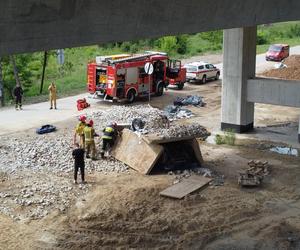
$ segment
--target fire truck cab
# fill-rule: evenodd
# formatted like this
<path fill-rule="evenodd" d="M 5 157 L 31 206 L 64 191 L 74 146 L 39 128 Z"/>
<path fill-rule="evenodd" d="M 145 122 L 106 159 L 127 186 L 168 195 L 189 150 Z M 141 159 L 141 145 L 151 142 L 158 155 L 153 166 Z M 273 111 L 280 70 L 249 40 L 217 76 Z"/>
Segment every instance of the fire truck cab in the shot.
<path fill-rule="evenodd" d="M 145 54 L 131 56 L 127 55 L 122 55 L 121 58 L 114 59 L 118 56 L 98 57 L 96 58 L 96 62 L 89 63 L 87 68 L 88 82 L 88 90 L 91 94 L 95 94 L 102 97 L 106 100 L 112 101 L 117 100 L 127 99 L 127 101 L 131 103 L 138 97 L 148 96 L 150 90 L 150 95 L 154 95 L 159 96 L 163 95 L 164 89 L 168 84 L 177 84 L 175 81 L 185 82 L 185 74 L 180 72 L 181 69 L 175 69 L 173 73 L 177 78 L 168 78 L 167 74 L 171 75 L 168 63 L 170 63 L 168 56 L 164 53 L 149 53 Z M 149 76 L 144 69 L 145 64 L 149 62 L 152 64 L 154 68 L 153 74 Z M 182 77 L 182 81 L 178 78 Z"/>

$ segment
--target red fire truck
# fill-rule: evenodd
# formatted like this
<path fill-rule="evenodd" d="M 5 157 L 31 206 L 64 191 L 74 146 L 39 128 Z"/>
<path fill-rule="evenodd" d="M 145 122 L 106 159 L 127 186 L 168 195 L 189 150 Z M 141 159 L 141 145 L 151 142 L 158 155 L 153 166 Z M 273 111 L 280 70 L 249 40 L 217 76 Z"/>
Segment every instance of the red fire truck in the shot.
<path fill-rule="evenodd" d="M 182 89 L 186 80 L 186 69 L 182 67 L 181 62 L 177 60 L 170 60 L 165 53 L 154 52 L 137 55 L 130 55 L 124 54 L 111 56 L 97 57 L 95 62 L 89 63 L 87 69 L 87 86 L 90 93 L 103 97 L 106 100 L 110 101 L 126 99 L 131 103 L 138 97 L 148 96 L 150 88 L 150 95 L 162 96 L 164 91 L 164 88 L 170 84 L 178 87 L 178 89 Z M 152 64 L 154 68 L 153 74 L 149 76 L 144 69 L 145 64 L 149 62 Z"/>

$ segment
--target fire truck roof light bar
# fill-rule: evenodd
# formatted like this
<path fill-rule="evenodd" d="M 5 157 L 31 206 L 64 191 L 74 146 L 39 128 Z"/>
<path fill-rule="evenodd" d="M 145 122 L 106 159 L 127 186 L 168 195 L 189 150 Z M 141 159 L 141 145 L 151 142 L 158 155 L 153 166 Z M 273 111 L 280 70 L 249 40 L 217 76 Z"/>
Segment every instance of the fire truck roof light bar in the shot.
<path fill-rule="evenodd" d="M 160 53 L 146 53 L 148 54 L 143 54 L 135 56 L 125 58 L 116 60 L 109 60 L 107 61 L 111 64 L 124 62 L 128 61 L 135 60 L 143 58 L 152 56 L 157 55 L 163 55 Z"/>

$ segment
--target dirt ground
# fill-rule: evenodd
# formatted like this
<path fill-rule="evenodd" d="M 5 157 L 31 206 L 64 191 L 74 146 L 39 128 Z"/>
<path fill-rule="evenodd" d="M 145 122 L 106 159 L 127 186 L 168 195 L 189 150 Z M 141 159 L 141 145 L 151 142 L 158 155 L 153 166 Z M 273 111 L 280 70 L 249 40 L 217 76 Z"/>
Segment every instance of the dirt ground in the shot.
<path fill-rule="evenodd" d="M 76 195 L 73 195 L 69 208 L 63 211 L 56 209 L 41 219 L 31 219 L 15 220 L 3 214 L 0 215 L 1 224 L 0 231 L 0 249 L 152 249 L 290 249 L 300 249 L 300 184 L 299 180 L 300 170 L 300 161 L 298 157 L 285 156 L 270 152 L 263 146 L 271 142 L 253 141 L 241 141 L 237 146 L 216 145 L 200 142 L 201 149 L 206 167 L 225 177 L 224 186 L 210 186 L 204 190 L 193 193 L 182 200 L 175 200 L 159 196 L 159 192 L 173 184 L 174 175 L 162 174 L 144 176 L 132 170 L 122 173 L 102 173 L 90 172 L 87 176 L 89 192 L 81 192 L 79 185 L 74 187 Z M 196 116 L 179 122 L 199 122 L 210 130 L 218 129 L 220 123 L 221 81 L 213 81 L 204 85 L 195 83 L 187 84 L 183 91 L 169 89 L 164 96 L 152 99 L 151 105 L 161 108 L 172 102 L 176 96 L 184 96 L 190 94 L 197 94 L 203 96 L 207 106 L 201 108 L 188 107 Z M 287 123 L 296 123 L 299 115 L 299 109 L 256 104 L 255 126 L 270 126 Z M 240 188 L 237 184 L 238 172 L 247 168 L 247 163 L 250 159 L 268 161 L 271 167 L 271 174 L 265 178 L 262 186 L 258 188 Z M 1 173 L 0 191 L 22 184 L 25 179 L 15 179 L 13 184 L 8 173 Z M 59 185 L 59 181 L 72 181 L 72 173 L 60 177 L 55 185 Z M 75 121 L 67 121 L 57 125 L 62 128 L 74 125 Z M 47 172 L 47 179 L 58 179 L 55 173 Z M 46 178 L 40 173 L 30 172 L 36 178 Z M 22 213 L 22 207 L 16 207 L 17 213 Z M 61 137 L 65 130 L 61 129 L 57 133 Z M 24 132 L 13 136 L 23 138 Z M 98 103 L 99 109 L 103 105 L 111 105 Z"/>
<path fill-rule="evenodd" d="M 280 69 L 273 69 L 262 73 L 262 75 L 266 76 L 267 77 L 273 77 L 290 80 L 300 80 L 300 56 L 298 55 L 291 55 L 291 56 L 284 60 L 284 64 L 288 67 Z"/>

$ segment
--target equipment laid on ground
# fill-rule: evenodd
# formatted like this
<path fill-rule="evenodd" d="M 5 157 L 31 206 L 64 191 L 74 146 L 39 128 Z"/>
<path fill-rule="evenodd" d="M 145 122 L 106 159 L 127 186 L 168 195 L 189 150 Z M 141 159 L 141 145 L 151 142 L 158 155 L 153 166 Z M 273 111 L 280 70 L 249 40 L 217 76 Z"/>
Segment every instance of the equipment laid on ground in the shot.
<path fill-rule="evenodd" d="M 52 125 L 43 125 L 43 126 L 37 129 L 36 132 L 38 134 L 43 134 L 50 133 L 56 131 L 56 127 Z"/>
<path fill-rule="evenodd" d="M 91 106 L 89 105 L 91 104 L 87 103 L 87 102 L 85 98 L 83 99 L 78 99 L 77 102 L 77 107 L 78 111 L 80 111 Z"/>
<path fill-rule="evenodd" d="M 268 175 L 269 173 L 269 169 L 268 162 L 254 161 L 253 160 L 248 162 L 249 167 L 245 172 L 241 172 L 239 173 L 240 175 L 238 179 L 238 184 L 242 186 L 259 186 L 263 180 L 264 176 Z"/>
<path fill-rule="evenodd" d="M 107 101 L 121 100 L 126 99 L 131 103 L 138 97 L 148 97 L 149 94 L 159 96 L 163 95 L 164 89 L 168 84 L 178 86 L 179 89 L 182 89 L 186 80 L 186 69 L 182 67 L 181 62 L 176 60 L 170 60 L 165 53 L 155 52 L 149 52 L 145 54 L 133 55 L 120 55 L 101 57 L 97 57 L 95 62 L 89 63 L 87 67 L 87 83 L 88 91 L 92 94 L 102 97 Z M 150 76 L 145 71 L 144 67 L 146 63 L 152 64 L 154 68 L 154 73 Z"/>

